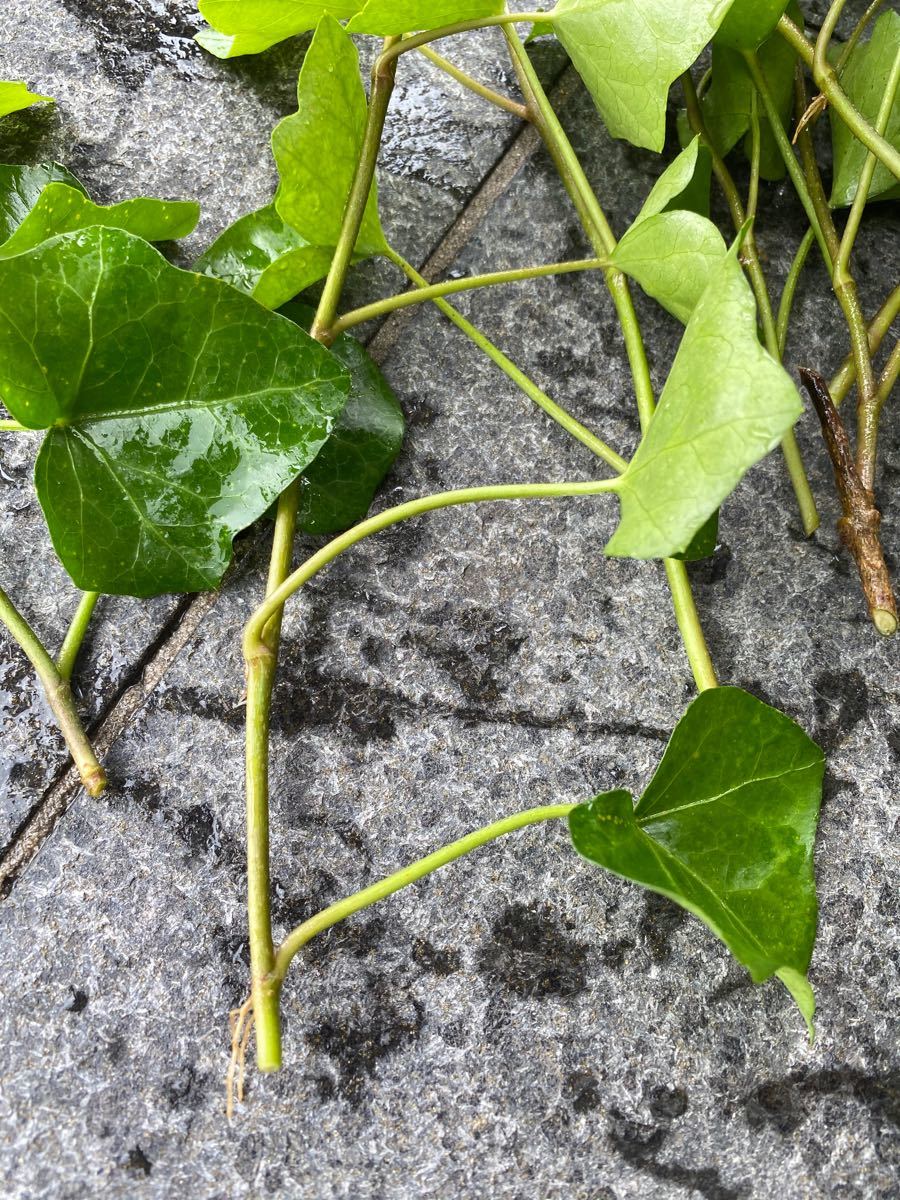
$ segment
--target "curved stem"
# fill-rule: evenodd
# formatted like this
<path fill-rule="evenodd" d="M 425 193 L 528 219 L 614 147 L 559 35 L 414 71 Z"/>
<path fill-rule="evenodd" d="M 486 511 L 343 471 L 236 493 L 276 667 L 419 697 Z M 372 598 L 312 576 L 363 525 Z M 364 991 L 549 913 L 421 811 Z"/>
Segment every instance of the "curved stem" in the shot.
<path fill-rule="evenodd" d="M 520 282 L 538 278 L 607 268 L 606 260 L 596 258 L 512 269 L 445 281 L 383 299 L 354 310 L 338 318 L 332 325 L 333 336 L 368 320 L 380 317 L 399 309 L 461 292 L 508 283 Z"/>
<path fill-rule="evenodd" d="M 263 634 L 266 624 L 294 593 L 339 555 L 357 543 L 398 523 L 439 509 L 480 502 L 592 496 L 616 490 L 616 479 L 581 482 L 493 485 L 461 489 L 428 495 L 387 509 L 367 519 L 334 538 L 291 574 L 257 609 L 245 626 L 244 641 L 244 655 L 248 664 L 271 656 L 271 649 L 266 644 Z"/>
<path fill-rule="evenodd" d="M 69 683 L 60 673 L 50 656 L 31 627 L 18 611 L 5 591 L 0 587 L 0 619 L 32 664 L 42 684 L 49 704 L 53 712 L 86 791 L 93 797 L 99 796 L 107 787 L 107 778 L 86 735 L 76 708 Z"/>
<path fill-rule="evenodd" d="M 402 39 L 392 39 L 393 44 L 382 52 L 379 61 L 386 63 L 393 61 L 401 54 L 418 49 L 434 41 L 458 34 L 485 28 L 500 26 L 505 28 L 520 23 L 532 24 L 546 21 L 549 15 L 546 11 L 545 12 L 504 13 L 493 16 L 462 21 L 418 33 Z"/>
<path fill-rule="evenodd" d="M 101 593 L 93 591 L 88 591 L 83 593 L 64 640 L 57 659 L 57 668 L 60 674 L 66 681 L 70 681 L 76 660 Z"/>
<path fill-rule="evenodd" d="M 776 332 L 780 359 L 784 357 L 786 347 L 791 314 L 798 284 L 809 253 L 815 240 L 815 232 L 811 226 L 804 236 L 794 257 L 783 288 L 776 323 Z"/>
<path fill-rule="evenodd" d="M 454 842 L 368 887 L 329 906 L 294 929 L 284 940 L 277 951 L 272 978 L 273 986 L 280 988 L 293 958 L 313 937 L 362 910 L 397 892 L 469 853 L 511 832 L 546 821 L 565 818 L 577 805 L 563 804 L 527 810 L 492 823 Z"/>
<path fill-rule="evenodd" d="M 870 353 L 874 355 L 878 352 L 894 321 L 900 313 L 900 284 L 890 294 L 868 326 L 867 334 Z M 856 378 L 855 362 L 851 353 L 846 359 L 829 386 L 833 401 L 837 407 L 850 391 Z"/>
<path fill-rule="evenodd" d="M 840 78 L 856 46 L 865 30 L 884 4 L 885 0 L 873 0 L 858 21 L 850 37 L 844 45 L 835 66 L 836 75 Z"/>
<path fill-rule="evenodd" d="M 443 72 L 451 77 L 462 86 L 499 107 L 523 120 L 529 120 L 529 115 L 525 105 L 484 85 L 438 53 L 429 45 L 425 45 L 420 48 L 422 54 Z"/>
<path fill-rule="evenodd" d="M 530 399 L 567 432 L 620 474 L 627 468 L 627 461 L 544 392 L 493 343 L 475 326 L 457 310 L 444 300 L 439 299 L 434 302 L 436 307 L 503 371 L 523 392 Z M 387 251 L 390 259 L 415 285 L 424 289 L 429 286 L 427 280 L 393 249 Z"/>
<path fill-rule="evenodd" d="M 2 419 L 0 422 L 0 432 L 13 432 L 18 433 L 31 432 L 35 432 L 18 422 L 12 419 Z"/>

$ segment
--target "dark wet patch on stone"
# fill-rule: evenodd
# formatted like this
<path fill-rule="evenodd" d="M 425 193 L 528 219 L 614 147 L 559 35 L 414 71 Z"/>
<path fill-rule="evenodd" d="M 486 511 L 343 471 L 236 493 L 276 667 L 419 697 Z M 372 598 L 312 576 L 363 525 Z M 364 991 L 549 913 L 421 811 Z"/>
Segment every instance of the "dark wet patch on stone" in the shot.
<path fill-rule="evenodd" d="M 688 920 L 688 914 L 682 908 L 666 897 L 647 891 L 644 895 L 644 910 L 638 925 L 638 932 L 644 945 L 656 963 L 665 963 L 671 956 L 671 940 L 680 927 Z"/>
<path fill-rule="evenodd" d="M 869 691 L 865 678 L 859 670 L 855 668 L 847 671 L 824 671 L 817 676 L 814 683 L 816 698 L 815 704 L 817 723 L 816 741 L 827 752 L 852 733 L 856 726 L 868 715 L 870 702 Z"/>
<path fill-rule="evenodd" d="M 446 977 L 458 971 L 462 963 L 460 951 L 452 948 L 437 948 L 428 939 L 418 938 L 413 942 L 412 953 L 413 960 L 426 971 L 439 977 Z"/>
<path fill-rule="evenodd" d="M 79 1014 L 87 1007 L 89 1000 L 88 996 L 83 990 L 70 987 L 71 997 L 69 1003 L 65 1006 L 67 1011 L 74 1014 Z"/>
<path fill-rule="evenodd" d="M 126 1169 L 135 1173 L 141 1173 L 146 1176 L 150 1176 L 153 1167 L 153 1163 L 139 1145 L 135 1145 L 129 1151 L 127 1160 L 125 1164 Z"/>
<path fill-rule="evenodd" d="M 587 947 L 570 936 L 567 927 L 557 919 L 547 905 L 535 907 L 517 903 L 507 907 L 493 924 L 490 939 L 479 951 L 479 970 L 491 984 L 500 986 L 512 994 L 524 998 L 547 996 L 572 997 L 585 990 Z"/>
<path fill-rule="evenodd" d="M 602 1100 L 598 1081 L 594 1075 L 586 1070 L 571 1072 L 566 1078 L 563 1089 L 563 1093 L 576 1113 L 581 1114 L 593 1111 L 601 1106 Z"/>
<path fill-rule="evenodd" d="M 105 74 L 116 83 L 131 87 L 141 82 L 153 67 L 160 64 L 169 66 L 199 58 L 202 52 L 192 38 L 202 22 L 197 14 L 176 0 L 154 0 L 153 4 L 140 0 L 62 0 L 63 6 L 94 34 L 99 64 Z"/>

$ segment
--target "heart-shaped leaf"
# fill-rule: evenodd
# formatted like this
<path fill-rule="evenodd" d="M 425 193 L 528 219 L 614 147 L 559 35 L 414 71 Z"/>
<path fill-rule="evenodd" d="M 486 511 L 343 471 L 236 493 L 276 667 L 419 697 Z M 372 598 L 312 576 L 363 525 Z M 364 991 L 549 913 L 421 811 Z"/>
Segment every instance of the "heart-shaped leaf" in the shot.
<path fill-rule="evenodd" d="M 347 26 L 348 31 L 384 36 L 399 35 L 409 32 L 428 29 L 436 29 L 446 25 L 493 16 L 504 11 L 506 0 L 368 0 L 362 10 L 350 20 Z"/>
<path fill-rule="evenodd" d="M 727 247 L 719 231 L 711 221 L 693 212 L 673 211 L 659 213 L 638 222 L 622 238 L 612 256 L 613 263 L 639 283 L 643 290 L 656 299 L 681 322 L 687 323 L 705 290 L 710 279 L 725 257 Z"/>
<path fill-rule="evenodd" d="M 233 535 L 257 518 L 323 447 L 350 387 L 347 373 L 330 353 L 295 326 L 222 282 L 175 268 L 145 242 L 119 230 L 93 227 L 44 242 L 35 250 L 0 262 L 0 397 L 14 417 L 31 429 L 49 429 L 35 466 L 37 490 L 57 554 L 77 585 L 83 589 L 142 596 L 207 588 L 217 584 L 229 562 Z"/>
<path fill-rule="evenodd" d="M 694 61 L 716 32 L 730 4 L 728 0 L 561 0 L 550 13 L 557 34 L 590 92 L 610 132 L 637 145 L 661 152 L 665 138 L 665 114 L 669 87 Z"/>
<path fill-rule="evenodd" d="M 615 482 L 621 505 L 621 522 L 606 548 L 606 554 L 642 558 L 665 557 L 685 550 L 699 529 L 753 464 L 776 446 L 804 409 L 793 380 L 759 343 L 755 300 L 738 261 L 736 245 L 712 272 L 706 289 L 692 314 L 655 414 L 628 468 Z"/>
<path fill-rule="evenodd" d="M 889 11 L 882 14 L 874 26 L 870 40 L 856 47 L 842 76 L 842 86 L 855 107 L 873 124 L 885 92 L 888 77 L 900 48 L 900 12 Z M 867 151 L 838 116 L 832 114 L 831 121 L 834 163 L 834 173 L 831 203 L 834 207 L 848 206 L 853 202 Z M 900 185 L 888 167 L 879 162 L 876 166 L 869 193 L 869 199 L 891 199 L 900 196 Z M 900 96 L 895 100 L 884 136 L 896 148 L 900 151 Z"/>
<path fill-rule="evenodd" d="M 297 527 L 310 534 L 334 533 L 350 527 L 365 517 L 377 489 L 396 458 L 402 444 L 405 427 L 403 412 L 392 389 L 378 367 L 361 344 L 345 332 L 334 341 L 331 351 L 349 372 L 350 388 L 345 405 L 326 444 L 301 475 L 302 487 Z M 281 312 L 305 328 L 310 326 L 315 312 L 308 306 L 296 302 L 284 306 Z"/>
<path fill-rule="evenodd" d="M 7 258 L 26 251 L 59 234 L 98 225 L 121 229 L 149 241 L 164 241 L 189 235 L 196 226 L 201 209 L 195 202 L 162 200 L 142 197 L 107 206 L 94 204 L 81 189 L 64 182 L 49 182 L 40 193 L 31 209 L 8 239 L 0 247 L 0 258 Z"/>
<path fill-rule="evenodd" d="M 298 84 L 298 113 L 281 120 L 272 133 L 272 146 L 281 181 L 275 200 L 277 214 L 313 246 L 336 246 L 363 142 L 367 105 L 359 70 L 358 54 L 352 40 L 337 21 L 327 16 L 320 21 L 301 68 Z M 358 239 L 356 251 L 366 254 L 381 254 L 387 247 L 378 216 L 376 185 L 373 181 Z"/>
<path fill-rule="evenodd" d="M 636 808 L 628 791 L 608 792 L 571 811 L 569 822 L 574 847 L 586 860 L 670 898 L 704 921 L 759 983 L 777 974 L 790 990 L 812 1030 L 814 998 L 806 977 L 815 938 L 817 907 L 812 861 L 824 769 L 824 754 L 794 721 L 738 688 L 722 687 L 703 692 L 688 708 L 674 732 L 658 768 Z"/>
<path fill-rule="evenodd" d="M 196 41 L 211 53 L 222 59 L 262 52 L 280 41 L 315 28 L 321 18 L 326 15 L 339 19 L 349 18 L 362 7 L 362 0 L 200 0 L 198 7 L 201 14 L 213 28 L 203 29 L 196 34 Z"/>
<path fill-rule="evenodd" d="M 52 97 L 31 92 L 25 82 L 17 81 L 0 81 L 0 118 L 14 112 L 22 110 L 41 102 L 54 102 Z"/>
<path fill-rule="evenodd" d="M 64 167 L 55 163 L 43 163 L 32 166 L 10 165 L 0 164 L 0 244 L 5 243 L 25 219 L 36 203 L 45 187 L 52 182 L 62 182 L 77 190 L 83 195 L 88 195 L 80 182 Z"/>

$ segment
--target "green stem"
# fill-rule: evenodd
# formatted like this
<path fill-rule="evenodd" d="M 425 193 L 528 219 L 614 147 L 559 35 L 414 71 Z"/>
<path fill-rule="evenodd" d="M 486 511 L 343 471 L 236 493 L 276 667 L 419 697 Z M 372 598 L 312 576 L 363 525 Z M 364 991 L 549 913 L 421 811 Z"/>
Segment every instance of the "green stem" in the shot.
<path fill-rule="evenodd" d="M 17 433 L 30 432 L 34 432 L 17 421 L 10 419 L 2 419 L 0 422 L 0 431 L 5 432 L 13 432 Z"/>
<path fill-rule="evenodd" d="M 504 13 L 492 16 L 462 21 L 424 31 L 402 39 L 393 39 L 394 44 L 384 50 L 379 60 L 386 63 L 393 61 L 401 54 L 421 48 L 431 42 L 470 31 L 499 26 L 506 28 L 519 23 L 533 24 L 548 20 L 548 12 L 525 12 L 523 13 Z"/>
<path fill-rule="evenodd" d="M 575 439 L 583 444 L 619 474 L 627 468 L 627 461 L 538 387 L 528 376 L 475 326 L 456 309 L 444 300 L 439 299 L 434 302 L 436 307 L 503 371 L 524 394 Z M 415 285 L 423 289 L 429 286 L 427 280 L 396 251 L 389 249 L 386 255 Z"/>
<path fill-rule="evenodd" d="M 761 158 L 761 132 L 758 109 L 758 100 L 757 95 L 754 91 L 751 95 L 751 113 L 750 117 L 751 135 L 751 153 L 750 160 L 751 168 L 746 211 L 748 221 L 755 222 L 757 213 L 760 180 Z"/>
<path fill-rule="evenodd" d="M 444 281 L 377 301 L 352 311 L 337 319 L 332 326 L 333 336 L 366 321 L 380 317 L 402 308 L 458 293 L 502 284 L 518 282 L 539 278 L 606 268 L 607 262 L 602 259 L 588 259 L 513 269 Z"/>
<path fill-rule="evenodd" d="M 452 862 L 508 833 L 533 825 L 551 820 L 565 818 L 576 805 L 563 804 L 527 810 L 492 823 L 452 843 L 372 885 L 329 906 L 297 927 L 286 937 L 277 951 L 272 981 L 280 988 L 293 958 L 313 937 L 347 918 L 414 883 Z"/>
<path fill-rule="evenodd" d="M 835 71 L 839 79 L 863 33 L 879 10 L 883 7 L 885 0 L 872 0 L 855 27 L 850 37 L 844 45 L 838 59 L 835 64 Z"/>
<path fill-rule="evenodd" d="M 896 178 L 900 179 L 900 153 L 883 137 L 879 134 L 853 104 L 842 88 L 836 71 L 827 61 L 827 46 L 833 26 L 829 29 L 829 21 L 824 24 L 815 47 L 810 43 L 801 30 L 786 14 L 779 19 L 778 32 L 793 47 L 812 70 L 815 82 L 834 110 L 860 142 L 868 148 L 891 172 Z"/>
<path fill-rule="evenodd" d="M 527 104 L 533 120 L 571 198 L 587 235 L 598 257 L 611 259 L 616 247 L 616 238 L 570 142 L 540 82 L 525 48 L 515 31 L 507 28 L 504 32 Z M 646 431 L 655 410 L 655 397 L 642 334 L 626 277 L 611 266 L 605 270 L 605 278 L 615 306 L 622 331 L 633 380 L 641 431 Z M 685 563 L 677 560 L 665 560 L 665 568 L 672 595 L 674 612 L 697 687 L 702 690 L 716 685 L 717 681 L 691 592 Z"/>
<path fill-rule="evenodd" d="M 86 735 L 76 708 L 69 683 L 61 674 L 32 628 L 15 607 L 5 591 L 0 587 L 0 619 L 32 664 L 42 684 L 49 704 L 53 712 L 86 791 L 93 797 L 99 796 L 107 787 L 107 778 Z"/>
<path fill-rule="evenodd" d="M 880 410 L 888 398 L 900 375 L 900 341 L 898 341 L 893 348 L 880 378 L 876 395 L 876 401 Z"/>
<path fill-rule="evenodd" d="M 266 625 L 274 614 L 303 586 L 334 559 L 357 543 L 394 525 L 429 512 L 470 503 L 589 496 L 610 492 L 617 488 L 615 479 L 581 482 L 493 485 L 461 489 L 428 495 L 387 509 L 367 519 L 334 538 L 292 573 L 275 591 L 268 595 L 246 624 L 244 635 L 244 656 L 249 666 L 258 659 L 268 659 L 272 654 L 263 636 Z"/>
<path fill-rule="evenodd" d="M 713 170 L 730 212 L 736 235 L 745 230 L 741 253 L 741 260 L 755 298 L 767 350 L 777 361 L 781 361 L 781 350 L 778 332 L 753 226 L 746 228 L 748 217 L 736 184 L 724 160 L 717 150 L 706 126 L 691 73 L 686 71 L 681 80 L 689 124 L 710 154 Z M 792 429 L 782 440 L 782 452 L 794 492 L 805 535 L 810 537 L 819 526 L 819 515 L 795 435 Z"/>
<path fill-rule="evenodd" d="M 898 285 L 886 299 L 879 311 L 870 323 L 867 330 L 869 349 L 873 356 L 878 352 L 894 321 L 900 313 L 900 285 Z M 856 376 L 855 363 L 852 354 L 845 359 L 842 366 L 829 385 L 829 389 L 836 407 L 843 401 L 853 386 Z"/>
<path fill-rule="evenodd" d="M 101 593 L 92 591 L 88 591 L 83 593 L 60 650 L 57 662 L 57 668 L 60 674 L 66 681 L 70 681 L 79 652 Z"/>
<path fill-rule="evenodd" d="M 248 865 L 248 909 L 253 1003 L 256 1025 L 257 1060 L 260 1071 L 275 1071 L 281 1067 L 281 1035 L 277 993 L 273 994 L 269 979 L 274 960 L 270 898 L 268 761 L 269 716 L 280 639 L 281 607 L 275 604 L 260 635 L 265 652 L 247 664 L 246 781 Z M 382 58 L 398 40 L 388 38 L 374 68 L 362 148 L 343 217 L 341 231 L 311 331 L 314 338 L 328 345 L 340 297 L 360 230 L 372 184 L 389 102 L 394 84 L 395 60 Z M 266 595 L 275 593 L 289 572 L 301 488 L 296 481 L 279 499 Z"/>
<path fill-rule="evenodd" d="M 523 104 L 492 89 L 481 83 L 434 50 L 430 45 L 421 46 L 421 53 L 443 72 L 451 77 L 462 86 L 499 107 L 523 120 L 528 120 L 528 112 Z"/>
<path fill-rule="evenodd" d="M 780 358 L 783 359 L 785 353 L 790 322 L 797 286 L 810 251 L 815 241 L 815 232 L 810 226 L 801 242 L 790 267 L 783 289 L 776 322 L 776 331 Z"/>

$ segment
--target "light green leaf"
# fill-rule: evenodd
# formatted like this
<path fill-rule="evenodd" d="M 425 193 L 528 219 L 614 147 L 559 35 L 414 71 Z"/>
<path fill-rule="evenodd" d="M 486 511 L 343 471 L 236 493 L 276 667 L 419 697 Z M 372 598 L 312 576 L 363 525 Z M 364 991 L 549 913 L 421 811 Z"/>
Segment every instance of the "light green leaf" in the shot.
<path fill-rule="evenodd" d="M 738 261 L 736 246 L 720 263 L 692 315 L 656 411 L 632 461 L 615 483 L 621 504 L 621 521 L 605 553 L 637 558 L 665 557 L 684 550 L 702 525 L 730 493 L 747 470 L 774 447 L 801 414 L 803 406 L 793 381 L 759 344 L 755 300 Z"/>
<path fill-rule="evenodd" d="M 278 308 L 327 274 L 333 255 L 333 247 L 312 246 L 279 217 L 273 203 L 264 208 L 243 216 L 225 230 L 197 261 L 195 269 L 205 274 L 224 279 L 233 286 L 253 297 L 268 308 Z"/>
<path fill-rule="evenodd" d="M 64 182 L 84 195 L 88 195 L 80 182 L 64 167 L 55 163 L 42 163 L 34 166 L 0 165 L 0 244 L 8 240 L 34 207 L 45 187 L 51 182 Z"/>
<path fill-rule="evenodd" d="M 857 109 L 873 124 L 876 119 L 892 66 L 900 49 L 900 12 L 889 11 L 882 14 L 875 25 L 870 40 L 856 47 L 842 76 L 842 86 Z M 831 203 L 834 207 L 851 206 L 857 192 L 859 176 L 867 156 L 867 150 L 853 135 L 841 119 L 832 112 L 831 121 L 834 163 L 834 173 Z M 900 186 L 888 167 L 879 162 L 875 169 L 868 199 L 891 199 L 900 196 Z M 895 148 L 900 149 L 900 97 L 896 97 L 884 136 Z"/>
<path fill-rule="evenodd" d="M 673 161 L 663 172 L 655 183 L 631 227 L 633 229 L 641 222 L 672 207 L 676 207 L 674 203 L 690 186 L 697 170 L 700 150 L 700 140 L 698 135 L 690 141 Z"/>
<path fill-rule="evenodd" d="M 322 18 L 305 57 L 298 81 L 298 113 L 281 120 L 272 133 L 272 148 L 282 181 L 274 202 L 279 216 L 313 246 L 334 246 L 338 242 L 346 200 L 351 188 L 363 140 L 366 117 L 366 97 L 360 77 L 358 55 L 351 38 L 334 18 Z M 378 215 L 376 186 L 373 181 L 356 247 L 360 254 L 380 254 L 387 248 Z"/>
<path fill-rule="evenodd" d="M 721 234 L 711 221 L 693 212 L 677 210 L 639 219 L 620 241 L 612 257 L 612 262 L 641 285 L 644 290 L 683 323 L 687 322 L 704 292 L 711 276 L 721 264 L 727 249 Z"/>
<path fill-rule="evenodd" d="M 142 197 L 107 206 L 94 204 L 82 191 L 63 182 L 50 182 L 43 189 L 33 206 L 10 237 L 0 247 L 0 258 L 7 258 L 31 249 L 54 236 L 95 225 L 121 229 L 149 241 L 165 241 L 186 236 L 196 227 L 201 208 L 195 202 L 162 200 Z"/>
<path fill-rule="evenodd" d="M 553 35 L 555 31 L 552 22 L 544 20 L 534 22 L 528 34 L 524 39 L 526 46 L 539 38 Z"/>
<path fill-rule="evenodd" d="M 714 39 L 718 43 L 740 50 L 756 50 L 773 32 L 778 22 L 788 5 L 788 0 L 734 0 Z"/>
<path fill-rule="evenodd" d="M 17 81 L 0 81 L 0 118 L 14 112 L 22 110 L 40 102 L 54 103 L 53 97 L 31 92 L 25 82 Z"/>
<path fill-rule="evenodd" d="M 211 53 L 222 59 L 258 53 L 285 39 L 315 28 L 321 18 L 326 15 L 339 19 L 351 18 L 362 6 L 362 0 L 200 0 L 199 11 L 213 28 L 200 30 L 195 40 Z"/>
<path fill-rule="evenodd" d="M 589 861 L 671 899 L 701 919 L 749 971 L 756 984 L 777 975 L 788 988 L 811 1027 L 814 1000 L 806 978 L 815 938 L 817 914 L 813 856 L 825 761 L 822 751 L 793 720 L 738 688 L 720 687 L 703 692 L 688 708 L 674 732 L 658 768 L 636 808 L 627 790 L 608 792 L 571 811 L 569 825 L 575 849 Z"/>
<path fill-rule="evenodd" d="M 593 97 L 610 132 L 639 146 L 661 151 L 665 140 L 665 113 L 669 87 L 693 62 L 716 32 L 732 0 L 559 0 L 551 15 L 556 32 Z"/>
<path fill-rule="evenodd" d="M 310 534 L 334 533 L 348 528 L 365 517 L 377 489 L 396 458 L 402 443 L 405 427 L 403 412 L 390 385 L 362 345 L 348 334 L 342 334 L 332 343 L 332 353 L 349 371 L 350 389 L 346 403 L 326 444 L 301 476 L 302 487 L 298 515 L 298 528 Z M 283 307 L 284 314 L 305 328 L 311 325 L 315 313 L 309 306 L 295 302 Z"/>
<path fill-rule="evenodd" d="M 95 226 L 46 241 L 34 250 L 0 262 L 0 397 L 12 416 L 31 429 L 48 429 L 35 469 L 37 491 L 58 557 L 81 589 L 142 596 L 215 587 L 229 563 L 233 535 L 258 518 L 321 449 L 344 402 L 350 379 L 335 358 L 303 331 L 222 282 L 172 267 L 150 244 L 116 229 Z"/>
<path fill-rule="evenodd" d="M 493 16 L 505 11 L 505 0 L 369 0 L 360 12 L 350 20 L 346 28 L 351 32 L 388 36 L 429 29 L 436 29 L 446 25 Z"/>

